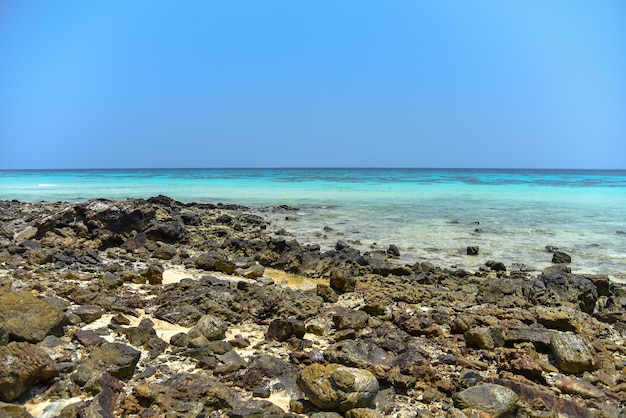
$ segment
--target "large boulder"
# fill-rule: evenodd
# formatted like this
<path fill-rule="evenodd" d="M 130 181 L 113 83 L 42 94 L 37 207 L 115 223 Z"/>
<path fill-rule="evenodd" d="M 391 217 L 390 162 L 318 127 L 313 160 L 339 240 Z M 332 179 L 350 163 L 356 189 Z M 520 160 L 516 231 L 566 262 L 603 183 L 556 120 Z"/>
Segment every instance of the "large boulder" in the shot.
<path fill-rule="evenodd" d="M 327 411 L 338 410 L 344 412 L 352 409 L 372 406 L 379 389 L 379 385 L 374 375 L 368 371 L 335 364 L 313 364 L 298 372 L 297 383 L 307 396 L 313 405 L 320 409 Z"/>
<path fill-rule="evenodd" d="M 570 268 L 563 264 L 560 264 L 544 269 L 540 277 L 541 286 L 534 291 L 538 292 L 543 287 L 542 291 L 548 292 L 547 296 L 551 299 L 556 299 L 571 304 L 586 313 L 591 314 L 593 313 L 598 296 L 598 292 L 597 288 L 593 282 L 585 277 L 580 275 L 572 274 Z"/>
<path fill-rule="evenodd" d="M 10 402 L 14 400 L 31 387 L 38 383 L 46 381 L 59 375 L 59 370 L 55 362 L 40 348 L 25 342 L 12 342 L 8 344 L 0 347 L 0 363 L 3 367 L 0 370 L 0 400 Z"/>
<path fill-rule="evenodd" d="M 504 386 L 493 384 L 482 384 L 480 385 L 471 387 L 454 395 L 454 403 L 457 408 L 464 409 L 473 409 L 484 412 L 489 416 L 495 418 L 509 416 L 514 412 L 517 407 L 519 397 L 514 391 Z"/>
<path fill-rule="evenodd" d="M 10 292 L 0 296 L 0 327 L 7 331 L 11 340 L 35 343 L 42 341 L 48 335 L 62 332 L 61 328 L 65 315 L 61 309 L 40 299 L 28 292 L 22 291 Z"/>
<path fill-rule="evenodd" d="M 72 377 L 73 381 L 80 386 L 84 386 L 89 380 L 98 379 L 105 372 L 119 379 L 131 376 L 134 372 L 140 357 L 141 352 L 129 346 L 118 343 L 106 343 L 101 346 L 93 350 L 88 357 L 79 367 Z"/>

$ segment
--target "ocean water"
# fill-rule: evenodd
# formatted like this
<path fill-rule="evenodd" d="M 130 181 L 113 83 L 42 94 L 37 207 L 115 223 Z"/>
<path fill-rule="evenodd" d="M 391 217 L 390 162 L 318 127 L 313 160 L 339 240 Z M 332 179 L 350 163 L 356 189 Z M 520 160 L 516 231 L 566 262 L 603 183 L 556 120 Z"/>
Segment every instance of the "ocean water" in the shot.
<path fill-rule="evenodd" d="M 339 240 L 345 240 L 361 250 L 385 249 L 392 243 L 400 248 L 402 260 L 407 262 L 428 261 L 442 267 L 454 267 L 476 270 L 488 260 L 503 261 L 509 269 L 539 270 L 551 264 L 551 254 L 544 249 L 547 244 L 558 247 L 572 256 L 572 270 L 581 273 L 609 274 L 614 277 L 624 277 L 626 267 L 626 170 L 597 171 L 567 170 L 388 169 L 170 169 L 142 170 L 76 170 L 30 171 L 0 170 L 0 199 L 27 201 L 82 201 L 98 197 L 113 199 L 153 196 L 163 194 L 184 202 L 236 203 L 246 205 L 272 220 L 276 229 L 284 228 L 302 243 L 318 243 L 329 249 Z M 467 246 L 480 246 L 479 256 L 466 256 Z M 296 206 L 298 211 L 277 211 L 270 209 L 279 205 Z"/>

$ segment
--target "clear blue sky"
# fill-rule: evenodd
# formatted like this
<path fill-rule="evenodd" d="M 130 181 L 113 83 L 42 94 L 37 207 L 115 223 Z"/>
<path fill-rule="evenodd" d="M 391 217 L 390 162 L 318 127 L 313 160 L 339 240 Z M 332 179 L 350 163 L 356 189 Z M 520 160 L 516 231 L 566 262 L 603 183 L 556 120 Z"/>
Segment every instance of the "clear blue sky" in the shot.
<path fill-rule="evenodd" d="M 296 1 L 291 0 L 165 1 L 154 0 L 66 1 L 7 0 L 0 3 L 0 168 L 263 167 L 369 167 L 626 168 L 626 1 L 531 0 L 517 1 L 484 0 Z"/>

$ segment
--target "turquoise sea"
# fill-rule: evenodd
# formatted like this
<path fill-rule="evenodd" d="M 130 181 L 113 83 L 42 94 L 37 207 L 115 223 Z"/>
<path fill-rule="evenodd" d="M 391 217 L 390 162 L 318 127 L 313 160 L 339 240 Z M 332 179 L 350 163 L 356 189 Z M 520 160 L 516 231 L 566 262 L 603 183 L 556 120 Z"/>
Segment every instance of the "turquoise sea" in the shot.
<path fill-rule="evenodd" d="M 97 197 L 113 199 L 153 196 L 163 194 L 184 202 L 215 202 L 244 204 L 274 221 L 275 229 L 284 228 L 303 243 L 318 243 L 328 249 L 339 239 L 351 242 L 363 251 L 373 248 L 386 249 L 391 242 L 398 246 L 405 262 L 430 261 L 441 267 L 455 266 L 475 271 L 488 260 L 504 261 L 509 269 L 521 268 L 537 270 L 550 265 L 551 254 L 545 251 L 545 245 L 556 246 L 572 256 L 572 270 L 581 273 L 609 274 L 615 278 L 626 278 L 626 170 L 596 171 L 572 170 L 391 169 L 139 169 L 135 170 L 0 170 L 0 199 L 27 201 L 82 201 Z M 300 209 L 294 212 L 276 211 L 270 208 L 278 205 L 296 206 Z M 466 246 L 480 246 L 479 256 L 466 256 Z"/>

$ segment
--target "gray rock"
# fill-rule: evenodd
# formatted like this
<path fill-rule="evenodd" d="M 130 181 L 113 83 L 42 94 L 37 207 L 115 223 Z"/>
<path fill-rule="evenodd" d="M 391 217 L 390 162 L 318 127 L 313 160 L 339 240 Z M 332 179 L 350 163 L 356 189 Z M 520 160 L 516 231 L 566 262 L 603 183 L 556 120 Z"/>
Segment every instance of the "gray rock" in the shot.
<path fill-rule="evenodd" d="M 574 374 L 594 370 L 596 367 L 594 356 L 590 348 L 581 337 L 575 334 L 567 332 L 556 332 L 552 335 L 551 342 L 551 349 L 559 369 L 566 373 L 570 373 Z"/>
<path fill-rule="evenodd" d="M 40 348 L 34 345 L 24 342 L 12 342 L 8 344 L 0 347 L 0 363 L 2 366 L 0 369 L 0 400 L 10 402 L 14 400 L 31 387 L 37 384 L 48 380 L 59 375 L 59 370 L 55 362 Z"/>
<path fill-rule="evenodd" d="M 313 405 L 323 410 L 328 411 L 338 410 L 344 412 L 352 409 L 372 406 L 379 389 L 379 385 L 374 375 L 369 371 L 332 364 L 323 365 L 319 364 L 314 364 L 301 370 L 298 374 L 297 383 L 307 396 Z"/>
<path fill-rule="evenodd" d="M 49 334 L 62 334 L 61 327 L 65 316 L 63 312 L 58 308 L 36 297 L 29 292 L 21 291 L 10 292 L 0 296 L 0 327 L 7 331 L 11 340 L 22 341 L 26 341 L 34 343 L 41 341 Z"/>
<path fill-rule="evenodd" d="M 246 269 L 242 272 L 242 276 L 250 279 L 262 277 L 265 271 L 265 267 L 257 263 L 255 263 Z"/>
<path fill-rule="evenodd" d="M 102 346 L 95 348 L 72 376 L 72 380 L 80 386 L 84 386 L 89 380 L 98 379 L 102 373 L 107 372 L 114 377 L 119 378 L 123 378 L 131 376 L 134 372 L 140 357 L 140 351 L 136 350 L 129 346 L 118 343 L 105 343 Z"/>
<path fill-rule="evenodd" d="M 494 384 L 483 384 L 471 387 L 454 395 L 454 405 L 460 409 L 475 409 L 484 412 L 490 416 L 495 418 L 508 416 L 512 414 L 517 407 L 519 398 L 517 394 L 507 387 Z"/>
<path fill-rule="evenodd" d="M 202 335 L 209 340 L 218 340 L 225 337 L 225 333 L 228 328 L 228 326 L 223 320 L 216 316 L 208 314 L 210 315 L 205 315 L 199 319 L 196 325 L 189 331 L 188 336 L 189 339 L 193 339 Z"/>
<path fill-rule="evenodd" d="M 350 339 L 330 345 L 324 352 L 324 358 L 331 363 L 338 363 L 346 366 L 366 369 L 375 364 L 383 364 L 389 365 L 394 359 L 384 350 L 376 345 Z"/>

